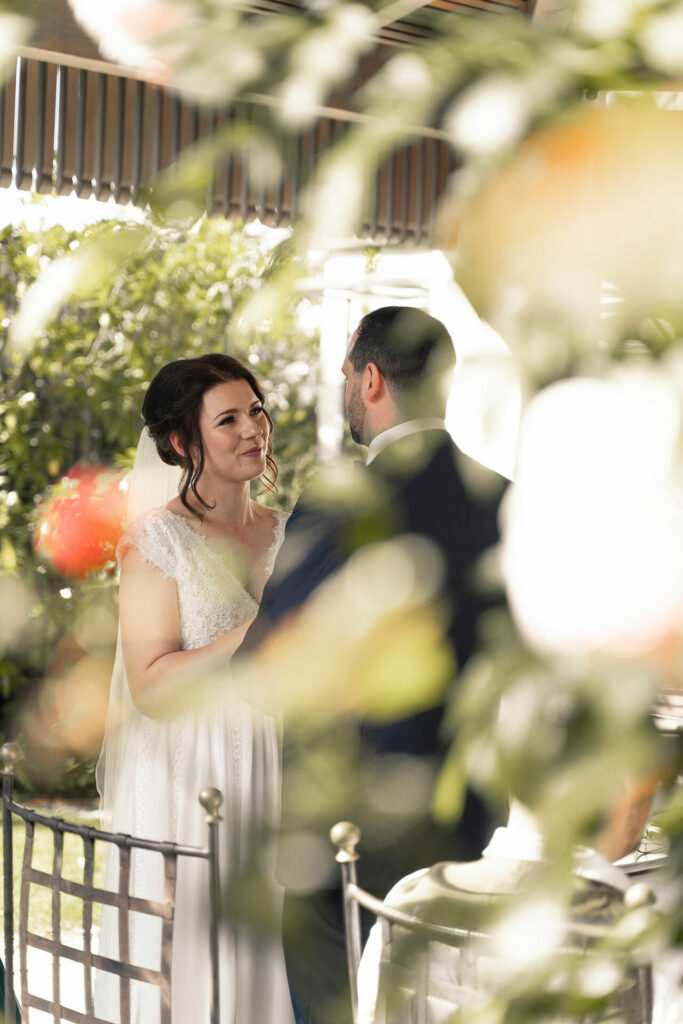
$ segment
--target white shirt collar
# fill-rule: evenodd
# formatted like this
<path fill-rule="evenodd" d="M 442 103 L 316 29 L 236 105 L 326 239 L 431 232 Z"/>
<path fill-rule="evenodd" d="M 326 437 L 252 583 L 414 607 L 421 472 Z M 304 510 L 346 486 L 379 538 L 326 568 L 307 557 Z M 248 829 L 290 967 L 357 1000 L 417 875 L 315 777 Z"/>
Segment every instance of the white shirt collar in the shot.
<path fill-rule="evenodd" d="M 406 421 L 393 425 L 375 436 L 369 445 L 365 465 L 369 465 L 384 448 L 402 438 L 411 434 L 434 429 L 446 430 L 445 420 L 437 418 L 426 418 Z"/>
<path fill-rule="evenodd" d="M 489 843 L 482 853 L 483 858 L 502 858 L 534 862 L 541 862 L 544 858 L 544 840 L 540 834 L 530 829 L 525 828 L 497 827 L 494 832 Z"/>

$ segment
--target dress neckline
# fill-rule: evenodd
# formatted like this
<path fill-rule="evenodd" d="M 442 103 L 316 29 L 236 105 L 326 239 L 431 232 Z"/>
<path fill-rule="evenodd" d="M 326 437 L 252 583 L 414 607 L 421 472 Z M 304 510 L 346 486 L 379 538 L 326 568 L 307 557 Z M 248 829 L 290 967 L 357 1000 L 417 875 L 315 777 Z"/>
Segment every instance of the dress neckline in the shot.
<path fill-rule="evenodd" d="M 202 543 L 211 555 L 226 569 L 248 597 L 258 605 L 256 600 L 244 583 L 221 556 L 220 552 L 210 543 L 210 538 L 194 529 L 186 517 L 170 510 L 162 505 L 157 511 L 183 524 L 185 531 Z M 268 509 L 273 513 L 272 540 L 265 552 L 264 568 L 266 575 L 266 582 L 272 572 L 287 513 L 278 509 Z"/>

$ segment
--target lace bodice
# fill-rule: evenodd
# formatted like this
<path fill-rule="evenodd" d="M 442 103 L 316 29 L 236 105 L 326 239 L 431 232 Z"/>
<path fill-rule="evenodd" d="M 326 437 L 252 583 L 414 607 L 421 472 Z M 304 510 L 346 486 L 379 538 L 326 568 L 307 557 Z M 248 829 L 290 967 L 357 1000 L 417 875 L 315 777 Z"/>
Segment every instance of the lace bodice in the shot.
<path fill-rule="evenodd" d="M 195 649 L 211 642 L 254 616 L 258 609 L 257 603 L 229 567 L 224 557 L 182 517 L 162 507 L 150 511 L 133 522 L 119 544 L 117 555 L 120 559 L 125 547 L 134 546 L 143 557 L 176 583 L 180 618 L 180 645 L 183 650 Z M 267 556 L 266 571 L 270 576 L 283 536 L 288 513 L 275 510 L 274 537 Z"/>

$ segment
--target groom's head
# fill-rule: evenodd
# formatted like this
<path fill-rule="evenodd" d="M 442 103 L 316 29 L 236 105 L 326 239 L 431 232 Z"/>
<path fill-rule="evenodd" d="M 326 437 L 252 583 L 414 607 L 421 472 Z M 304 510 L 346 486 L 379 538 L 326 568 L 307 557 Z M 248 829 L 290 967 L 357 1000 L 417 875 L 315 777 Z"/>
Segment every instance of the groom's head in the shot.
<path fill-rule="evenodd" d="M 347 381 L 345 404 L 352 436 L 355 441 L 366 445 L 380 432 L 397 423 L 426 416 L 443 418 L 455 357 L 452 339 L 442 323 L 416 307 L 388 306 L 373 311 L 364 317 L 350 340 L 342 370 Z"/>

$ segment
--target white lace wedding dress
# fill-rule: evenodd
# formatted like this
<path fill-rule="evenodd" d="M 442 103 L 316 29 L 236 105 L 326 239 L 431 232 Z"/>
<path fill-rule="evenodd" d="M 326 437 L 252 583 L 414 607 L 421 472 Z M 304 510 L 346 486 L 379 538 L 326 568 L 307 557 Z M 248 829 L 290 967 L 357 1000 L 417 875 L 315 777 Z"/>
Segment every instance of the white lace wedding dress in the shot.
<path fill-rule="evenodd" d="M 278 827 L 280 774 L 277 722 L 235 697 L 217 701 L 216 706 L 168 720 L 147 718 L 135 709 L 130 714 L 115 793 L 111 826 L 114 831 L 202 846 L 206 845 L 208 832 L 197 794 L 212 785 L 223 793 L 219 845 L 222 880 L 249 865 L 260 829 Z M 177 584 L 182 649 L 194 649 L 209 643 L 256 614 L 257 605 L 210 542 L 195 531 L 186 519 L 159 507 L 133 522 L 121 543 L 131 545 Z M 270 938 L 228 924 L 223 933 L 220 954 L 221 1024 L 291 1024 L 292 1014 L 279 936 Z M 208 1024 L 210 1000 L 208 929 L 208 875 L 206 862 L 181 859 L 178 872 L 172 967 L 172 1024 Z M 131 962 L 159 969 L 160 922 L 140 914 L 131 914 Z M 162 865 L 159 853 L 137 852 L 132 869 L 133 893 L 156 900 L 162 897 Z M 159 988 L 140 982 L 132 983 L 133 1024 L 159 1024 Z M 95 996 L 97 1014 L 110 1021 L 119 1021 L 118 979 L 98 971 Z M 100 955 L 117 955 L 117 911 L 104 907 L 99 948 Z M 283 536 L 286 514 L 277 512 L 268 568 L 270 573 Z M 118 869 L 115 855 L 107 866 L 106 888 L 116 888 Z M 274 880 L 272 895 L 279 899 Z"/>

